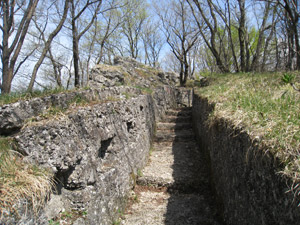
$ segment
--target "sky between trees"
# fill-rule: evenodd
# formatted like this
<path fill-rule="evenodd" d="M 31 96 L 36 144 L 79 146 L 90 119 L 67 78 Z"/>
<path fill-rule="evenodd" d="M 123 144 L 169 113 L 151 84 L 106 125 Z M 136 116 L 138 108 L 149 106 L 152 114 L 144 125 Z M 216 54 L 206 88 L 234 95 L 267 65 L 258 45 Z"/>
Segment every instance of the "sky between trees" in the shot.
<path fill-rule="evenodd" d="M 180 76 L 180 83 L 183 87 L 187 80 L 209 72 L 225 73 L 230 72 L 260 72 L 267 71 L 300 70 L 299 20 L 299 0 L 151 0 L 30 0 L 1 0 L 0 5 L 0 31 L 1 75 L 0 79 L 1 93 L 9 93 L 13 90 L 24 91 L 33 91 L 36 87 L 41 89 L 59 87 L 68 88 L 86 86 L 89 79 L 89 72 L 93 65 L 101 63 L 112 64 L 114 57 L 118 55 L 135 58 L 139 61 L 154 67 L 160 67 L 178 72 Z"/>

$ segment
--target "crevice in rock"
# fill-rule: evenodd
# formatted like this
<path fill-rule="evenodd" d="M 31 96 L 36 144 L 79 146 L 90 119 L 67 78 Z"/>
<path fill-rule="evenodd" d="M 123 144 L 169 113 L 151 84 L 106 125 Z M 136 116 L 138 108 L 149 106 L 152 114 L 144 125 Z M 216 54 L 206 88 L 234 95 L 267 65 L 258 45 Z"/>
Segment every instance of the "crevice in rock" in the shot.
<path fill-rule="evenodd" d="M 133 122 L 130 121 L 126 123 L 127 127 L 127 131 L 130 132 L 134 127 L 134 126 Z"/>
<path fill-rule="evenodd" d="M 21 128 L 22 127 L 12 127 L 14 128 L 9 128 L 1 130 L 0 131 L 0 135 L 4 136 L 5 137 L 13 136 L 14 135 L 20 132 Z"/>
<path fill-rule="evenodd" d="M 54 177 L 56 184 L 55 190 L 56 194 L 60 195 L 62 191 L 62 188 L 64 188 L 68 189 L 67 186 L 68 179 L 69 177 L 75 169 L 75 166 L 70 166 L 68 169 L 64 170 L 58 170 Z"/>
<path fill-rule="evenodd" d="M 62 191 L 62 188 L 64 188 L 68 190 L 75 190 L 81 188 L 82 188 L 82 184 L 74 183 L 69 183 L 69 178 L 76 168 L 76 165 L 79 165 L 82 159 L 78 159 L 74 165 L 70 165 L 67 169 L 63 169 L 57 168 L 59 170 L 55 173 L 54 177 L 55 185 L 54 193 L 60 195 Z"/>
<path fill-rule="evenodd" d="M 103 159 L 105 157 L 107 150 L 111 143 L 113 139 L 113 137 L 111 138 L 109 138 L 105 140 L 101 141 L 101 147 L 99 149 L 98 153 L 98 157 Z"/>

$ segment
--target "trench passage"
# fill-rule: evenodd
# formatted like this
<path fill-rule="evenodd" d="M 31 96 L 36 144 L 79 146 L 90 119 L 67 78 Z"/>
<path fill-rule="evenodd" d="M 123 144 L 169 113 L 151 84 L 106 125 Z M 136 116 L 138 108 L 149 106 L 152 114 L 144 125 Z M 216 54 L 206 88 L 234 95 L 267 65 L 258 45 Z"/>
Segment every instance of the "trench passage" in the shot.
<path fill-rule="evenodd" d="M 143 170 L 138 179 L 133 195 L 121 220 L 121 224 L 132 225 L 164 224 L 171 225 L 177 224 L 180 225 L 190 224 L 217 225 L 221 224 L 218 218 L 209 184 L 209 172 L 203 155 L 197 146 L 192 128 L 191 112 L 191 108 L 187 107 L 168 111 L 163 121 L 157 124 L 157 131 L 153 148 L 148 164 Z"/>

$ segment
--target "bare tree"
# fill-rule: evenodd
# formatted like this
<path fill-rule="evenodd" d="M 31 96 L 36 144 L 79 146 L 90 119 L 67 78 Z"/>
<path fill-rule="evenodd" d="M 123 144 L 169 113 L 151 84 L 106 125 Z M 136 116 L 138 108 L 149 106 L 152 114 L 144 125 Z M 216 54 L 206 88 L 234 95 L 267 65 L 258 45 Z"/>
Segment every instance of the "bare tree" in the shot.
<path fill-rule="evenodd" d="M 35 10 L 39 1 L 37 0 L 30 0 L 27 5 L 25 1 L 18 2 L 20 1 L 10 0 L 12 1 L 0 1 L 0 13 L 2 20 L 2 25 L 0 25 L 0 29 L 3 35 L 2 44 L 0 44 L 2 67 L 2 76 L 1 93 L 10 93 L 11 89 L 11 84 L 15 74 L 14 73 L 16 63 L 24 42 L 31 20 Z M 16 22 L 16 13 L 20 11 L 20 15 L 17 17 L 20 18 L 20 21 Z M 23 12 L 23 8 L 26 8 Z"/>
<path fill-rule="evenodd" d="M 92 1 L 88 0 L 82 6 L 82 1 L 78 0 L 71 0 L 71 22 L 72 38 L 73 54 L 74 74 L 75 80 L 75 84 L 74 82 L 75 87 L 79 87 L 80 85 L 79 64 L 80 59 L 79 56 L 79 42 L 81 38 L 90 28 L 93 24 L 99 12 L 101 4 L 102 4 L 102 0 L 96 0 Z M 86 10 L 90 12 L 89 15 L 93 15 L 88 17 L 87 16 L 86 21 L 83 22 L 87 25 L 80 24 L 79 18 L 80 19 L 83 15 L 83 14 Z M 96 8 L 92 8 L 95 4 Z"/>
<path fill-rule="evenodd" d="M 151 18 L 151 21 L 149 20 L 146 22 L 143 28 L 142 38 L 144 46 L 145 56 L 145 64 L 149 63 L 148 64 L 153 67 L 157 67 L 159 63 L 158 64 L 160 54 L 163 46 L 165 43 L 165 41 L 162 36 L 163 34 L 161 33 L 158 24 L 160 23 L 157 21 L 153 21 Z"/>
<path fill-rule="evenodd" d="M 240 53 L 240 64 L 241 70 L 242 72 L 246 72 L 248 70 L 246 64 L 246 24 L 246 13 L 245 4 L 245 0 L 238 0 L 238 2 L 240 17 L 238 18 L 239 22 L 238 33 L 239 31 L 239 35 Z"/>
<path fill-rule="evenodd" d="M 197 0 L 186 0 L 189 4 L 192 11 L 192 13 L 197 24 L 201 35 L 206 44 L 214 56 L 216 60 L 216 62 L 221 72 L 228 72 L 230 71 L 228 67 L 222 58 L 220 50 L 218 50 L 217 45 L 217 40 L 219 24 L 214 7 L 212 0 L 206 0 L 206 4 Z M 206 32 L 206 27 L 208 28 L 208 32 Z M 207 13 L 208 12 L 211 14 L 207 15 Z"/>
<path fill-rule="evenodd" d="M 62 27 L 67 17 L 67 15 L 69 7 L 69 0 L 66 0 L 64 5 L 64 9 L 62 17 L 59 23 L 55 29 L 51 32 L 47 39 L 46 41 L 46 39 L 44 31 L 46 29 L 42 30 L 36 20 L 34 20 L 36 25 L 36 27 L 40 33 L 41 36 L 44 43 L 44 45 L 41 56 L 40 57 L 34 66 L 31 78 L 27 91 L 31 92 L 33 89 L 33 87 L 37 74 L 39 68 L 43 62 L 45 57 L 48 51 L 53 62 L 53 56 L 51 51 L 49 52 L 50 47 L 53 40 L 57 34 L 58 34 Z M 61 87 L 61 82 L 62 81 L 58 80 L 58 83 Z M 45 28 L 47 27 L 47 23 L 45 23 Z M 55 68 L 56 70 L 54 71 L 57 71 L 57 68 Z M 58 76 L 57 74 L 57 78 L 59 78 Z"/>
<path fill-rule="evenodd" d="M 124 8 L 123 6 L 124 22 L 122 23 L 122 27 L 121 31 L 123 35 L 124 35 L 127 42 L 127 50 L 131 58 L 137 59 L 139 55 L 139 44 L 141 40 L 142 32 L 143 25 L 146 20 L 147 17 L 146 6 L 142 0 L 128 0 L 128 1 Z"/>
<path fill-rule="evenodd" d="M 118 30 L 122 24 L 124 20 L 124 14 L 123 16 L 120 10 L 125 5 L 115 0 L 113 0 L 109 5 L 110 10 L 105 10 L 102 14 L 101 12 L 102 18 L 103 19 L 96 23 L 95 24 L 93 31 L 91 36 L 93 36 L 95 40 L 95 48 L 98 51 L 97 56 L 96 63 L 98 64 L 103 60 L 105 48 L 108 48 L 105 46 L 109 43 L 109 39 L 115 34 L 119 32 Z"/>
<path fill-rule="evenodd" d="M 284 31 L 283 31 L 287 36 L 288 53 L 288 57 L 287 68 L 289 69 L 293 69 L 292 62 L 295 56 L 296 58 L 296 64 L 295 69 L 299 70 L 300 68 L 300 50 L 299 33 L 298 26 L 299 28 L 300 5 L 300 1 L 298 0 L 270 0 L 267 2 L 271 2 L 279 5 L 283 11 L 279 11 L 283 26 Z M 282 44 L 284 43 L 279 43 Z"/>
<path fill-rule="evenodd" d="M 253 57 L 251 65 L 250 71 L 255 71 L 257 67 L 258 69 L 259 67 L 259 62 L 261 55 L 262 48 L 264 44 L 265 40 L 265 32 L 266 30 L 271 28 L 271 26 L 267 26 L 267 21 L 269 18 L 270 13 L 271 9 L 271 4 L 270 2 L 266 2 L 265 4 L 263 16 L 260 28 L 259 29 L 259 34 L 256 48 Z"/>
<path fill-rule="evenodd" d="M 176 57 L 180 64 L 180 85 L 185 86 L 189 73 L 189 68 L 190 66 L 188 58 L 188 54 L 193 48 L 198 40 L 199 35 L 199 31 L 196 26 L 194 22 L 190 19 L 190 15 L 189 8 L 185 0 L 180 0 L 178 1 L 169 1 L 169 4 L 165 6 L 166 8 L 160 12 L 159 11 L 159 16 L 162 22 L 163 28 L 167 41 L 168 45 L 170 46 L 171 50 Z"/>
<path fill-rule="evenodd" d="M 273 37 L 274 29 L 276 22 L 274 15 L 275 11 L 270 1 L 254 1 L 238 0 L 234 1 L 224 0 L 207 0 L 203 1 L 195 0 L 187 0 L 190 6 L 194 18 L 198 25 L 199 31 L 205 43 L 215 58 L 216 63 L 221 72 L 240 71 L 244 72 L 249 71 L 255 71 L 265 67 L 261 66 L 267 59 L 266 54 L 270 46 L 269 44 Z M 250 11 L 256 15 L 257 25 L 250 25 L 254 22 L 248 19 L 249 16 L 247 7 L 253 7 Z M 235 31 L 236 29 L 238 32 L 238 39 L 239 45 L 235 45 Z M 265 37 L 269 31 L 268 39 Z M 232 67 L 232 62 L 235 67 Z"/>

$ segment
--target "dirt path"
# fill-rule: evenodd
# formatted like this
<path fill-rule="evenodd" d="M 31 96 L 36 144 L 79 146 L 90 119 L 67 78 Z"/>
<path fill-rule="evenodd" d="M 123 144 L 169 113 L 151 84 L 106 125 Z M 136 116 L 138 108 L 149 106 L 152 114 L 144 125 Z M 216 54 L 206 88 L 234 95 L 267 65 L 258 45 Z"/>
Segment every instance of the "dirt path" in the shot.
<path fill-rule="evenodd" d="M 148 165 L 143 169 L 142 174 L 138 179 L 132 198 L 125 213 L 122 217 L 121 224 L 128 225 L 148 225 L 152 224 L 181 225 L 189 224 L 212 225 L 219 225 L 212 197 L 209 187 L 209 175 L 205 161 L 195 142 L 191 122 L 191 108 L 183 108 L 181 109 L 168 111 L 165 120 L 157 124 L 157 131 L 153 148 Z"/>

